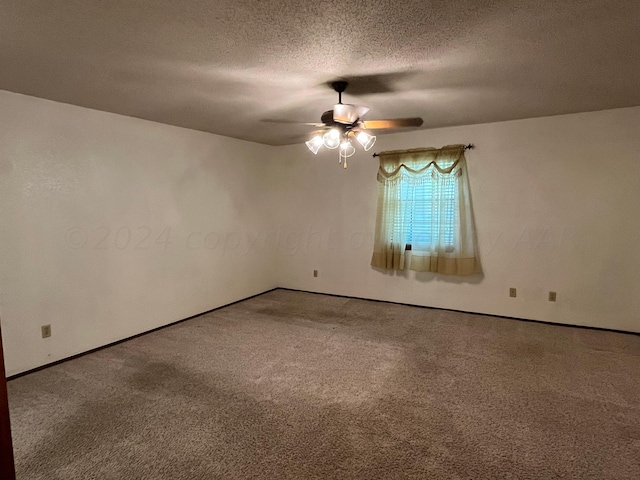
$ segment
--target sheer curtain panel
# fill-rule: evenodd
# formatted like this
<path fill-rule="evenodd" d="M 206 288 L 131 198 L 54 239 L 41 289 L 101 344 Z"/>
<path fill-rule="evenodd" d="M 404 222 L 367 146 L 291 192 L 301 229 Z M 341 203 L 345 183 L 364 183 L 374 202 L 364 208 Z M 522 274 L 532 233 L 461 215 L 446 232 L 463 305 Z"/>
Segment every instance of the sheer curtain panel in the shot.
<path fill-rule="evenodd" d="M 371 263 L 373 267 L 394 270 L 402 270 L 406 268 L 417 271 L 456 275 L 469 275 L 481 272 L 473 219 L 468 178 L 463 144 L 437 148 L 384 152 L 379 155 L 380 165 L 378 173 L 378 204 L 374 250 Z"/>

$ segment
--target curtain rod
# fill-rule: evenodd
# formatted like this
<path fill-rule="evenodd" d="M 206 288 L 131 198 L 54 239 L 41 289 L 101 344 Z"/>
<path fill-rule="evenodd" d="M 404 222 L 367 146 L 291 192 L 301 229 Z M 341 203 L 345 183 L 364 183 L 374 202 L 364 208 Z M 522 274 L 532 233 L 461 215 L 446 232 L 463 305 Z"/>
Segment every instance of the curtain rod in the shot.
<path fill-rule="evenodd" d="M 475 145 L 470 143 L 470 144 L 465 145 L 463 148 L 465 150 L 469 150 L 475 148 Z M 372 157 L 379 157 L 380 155 L 380 153 L 373 153 Z"/>

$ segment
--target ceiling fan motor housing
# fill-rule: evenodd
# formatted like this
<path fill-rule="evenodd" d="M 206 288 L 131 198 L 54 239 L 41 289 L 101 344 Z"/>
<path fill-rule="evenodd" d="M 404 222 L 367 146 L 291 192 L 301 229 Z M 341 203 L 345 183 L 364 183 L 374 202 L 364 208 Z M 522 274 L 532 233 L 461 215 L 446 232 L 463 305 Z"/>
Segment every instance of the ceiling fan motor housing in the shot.
<path fill-rule="evenodd" d="M 359 119 L 352 123 L 345 123 L 339 122 L 334 119 L 334 110 L 330 110 L 323 113 L 321 117 L 321 121 L 328 127 L 337 129 L 343 134 L 347 133 L 359 127 L 360 123 Z"/>

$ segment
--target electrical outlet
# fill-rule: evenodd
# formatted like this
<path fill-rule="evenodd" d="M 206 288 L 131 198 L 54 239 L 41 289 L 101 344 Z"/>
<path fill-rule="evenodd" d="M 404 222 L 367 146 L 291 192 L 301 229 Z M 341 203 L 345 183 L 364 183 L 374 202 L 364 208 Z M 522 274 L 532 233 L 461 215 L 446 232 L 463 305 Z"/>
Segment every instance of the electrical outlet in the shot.
<path fill-rule="evenodd" d="M 509 291 L 509 296 L 511 297 L 515 297 L 517 296 L 516 292 L 516 288 L 510 288 Z"/>
<path fill-rule="evenodd" d="M 552 302 L 555 302 L 556 300 L 556 292 L 550 291 L 549 294 L 548 300 Z"/>
<path fill-rule="evenodd" d="M 43 325 L 41 328 L 41 330 L 42 338 L 46 338 L 51 337 L 51 325 Z"/>
<path fill-rule="evenodd" d="M 318 277 L 318 270 L 314 270 L 313 272 L 313 276 L 316 277 Z"/>

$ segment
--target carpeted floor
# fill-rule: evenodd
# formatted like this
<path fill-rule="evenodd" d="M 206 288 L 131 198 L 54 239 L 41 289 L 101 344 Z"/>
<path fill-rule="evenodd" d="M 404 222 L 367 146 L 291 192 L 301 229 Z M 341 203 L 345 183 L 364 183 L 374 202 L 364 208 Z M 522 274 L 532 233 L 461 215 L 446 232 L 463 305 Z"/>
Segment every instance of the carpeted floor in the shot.
<path fill-rule="evenodd" d="M 281 290 L 277 290 L 188 321 L 8 382 L 18 480 L 112 480 L 260 479 L 636 479 L 640 478 L 640 336 L 559 326 Z"/>

